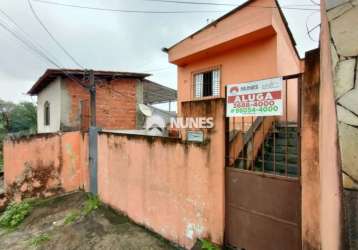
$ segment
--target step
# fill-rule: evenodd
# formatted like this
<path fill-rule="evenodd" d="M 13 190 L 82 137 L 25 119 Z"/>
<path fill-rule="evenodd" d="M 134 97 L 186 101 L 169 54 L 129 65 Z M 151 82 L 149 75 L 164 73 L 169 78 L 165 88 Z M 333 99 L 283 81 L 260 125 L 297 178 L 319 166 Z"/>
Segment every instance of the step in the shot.
<path fill-rule="evenodd" d="M 298 123 L 296 122 L 277 122 L 273 124 L 275 125 L 273 126 L 278 127 L 296 127 L 296 128 L 298 127 Z"/>
<path fill-rule="evenodd" d="M 271 173 L 274 169 L 274 165 L 277 173 L 284 174 L 285 174 L 285 168 L 286 164 L 284 163 L 275 162 L 275 164 L 271 161 L 265 161 L 264 164 L 264 167 L 265 171 L 271 171 Z M 298 168 L 297 164 L 293 164 L 289 163 L 287 165 L 287 171 L 290 176 L 298 176 Z M 255 165 L 258 170 L 262 170 L 263 164 L 262 160 L 258 160 Z"/>
<path fill-rule="evenodd" d="M 297 128 L 291 128 L 293 127 L 286 128 L 280 127 L 282 128 L 274 128 L 273 127 L 272 132 L 279 133 L 298 133 L 299 131 L 299 129 Z"/>
<path fill-rule="evenodd" d="M 278 153 L 272 154 L 274 153 L 268 152 L 264 152 L 264 160 L 267 161 L 272 161 L 285 163 L 286 159 L 286 154 Z M 297 164 L 298 162 L 298 158 L 297 154 L 289 154 L 288 153 L 287 158 L 288 163 Z M 258 159 L 262 160 L 262 153 L 259 153 L 258 158 Z"/>
<path fill-rule="evenodd" d="M 273 138 L 275 135 L 275 138 L 293 138 L 297 139 L 298 137 L 298 132 L 288 132 L 286 133 L 285 131 L 279 132 L 281 131 L 271 131 L 267 136 L 267 138 Z"/>
<path fill-rule="evenodd" d="M 286 154 L 286 149 L 288 154 L 298 154 L 298 147 L 296 146 L 286 146 L 288 147 L 281 145 L 276 145 L 274 149 L 274 147 L 269 145 L 265 145 L 265 152 L 270 153 Z"/>
<path fill-rule="evenodd" d="M 265 146 L 269 146 L 273 147 L 274 145 L 277 146 L 284 146 L 288 145 L 289 146 L 293 146 L 297 147 L 298 143 L 298 142 L 297 138 L 275 138 L 275 140 L 272 138 L 267 138 L 269 139 L 265 140 Z"/>

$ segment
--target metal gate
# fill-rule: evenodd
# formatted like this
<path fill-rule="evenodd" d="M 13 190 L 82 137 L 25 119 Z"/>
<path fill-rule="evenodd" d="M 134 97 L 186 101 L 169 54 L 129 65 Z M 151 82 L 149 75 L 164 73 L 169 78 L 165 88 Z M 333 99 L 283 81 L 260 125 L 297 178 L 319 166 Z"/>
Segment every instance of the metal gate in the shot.
<path fill-rule="evenodd" d="M 300 98 L 301 75 L 283 77 L 284 83 L 283 95 L 284 105 L 284 115 L 279 117 L 226 118 L 226 165 L 226 220 L 225 237 L 226 245 L 234 249 L 257 250 L 292 250 L 301 249 L 301 195 L 300 172 L 300 137 L 301 121 Z"/>

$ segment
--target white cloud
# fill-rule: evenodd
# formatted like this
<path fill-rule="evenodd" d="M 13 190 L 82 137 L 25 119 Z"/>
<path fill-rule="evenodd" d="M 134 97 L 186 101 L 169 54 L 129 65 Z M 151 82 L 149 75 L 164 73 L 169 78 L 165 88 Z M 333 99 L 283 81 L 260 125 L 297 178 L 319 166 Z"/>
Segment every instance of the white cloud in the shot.
<path fill-rule="evenodd" d="M 161 51 L 161 47 L 168 47 L 207 24 L 207 19 L 214 19 L 225 13 L 175 14 L 129 14 L 79 9 L 49 5 L 33 1 L 33 5 L 40 17 L 52 33 L 71 54 L 83 65 L 88 68 L 138 72 L 152 70 L 153 75 L 151 79 L 168 86 L 176 88 L 176 68 L 168 63 L 167 55 Z M 0 98 L 8 100 L 17 101 L 28 99 L 23 95 L 47 67 L 53 67 L 22 47 L 19 43 L 0 27 Z M 35 40 L 53 54 L 61 62 L 62 66 L 72 68 L 76 67 L 57 46 L 51 40 L 34 18 L 31 13 L 26 0 L 1 0 L 0 8 L 8 13 Z M 108 8 L 119 8 L 145 10 L 230 10 L 230 8 L 223 7 L 167 4 L 142 0 L 121 1 L 117 0 L 57 0 L 61 2 Z M 311 12 L 287 10 L 285 12 L 290 26 L 297 41 L 299 50 L 302 52 L 318 46 L 306 36 L 305 20 Z M 280 4 L 312 4 L 309 0 L 296 1 L 290 0 L 281 0 Z M 310 19 L 310 28 L 319 22 L 319 15 L 315 14 Z M 237 1 L 231 0 L 226 3 L 238 3 Z M 2 23 L 4 19 L 0 14 Z M 218 0 L 210 0 L 214 3 Z"/>

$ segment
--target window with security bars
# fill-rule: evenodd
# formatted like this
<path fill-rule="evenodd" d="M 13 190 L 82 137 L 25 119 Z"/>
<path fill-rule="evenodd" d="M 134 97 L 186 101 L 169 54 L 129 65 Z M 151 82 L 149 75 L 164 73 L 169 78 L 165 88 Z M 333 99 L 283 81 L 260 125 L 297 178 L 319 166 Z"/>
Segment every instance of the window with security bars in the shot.
<path fill-rule="evenodd" d="M 195 98 L 215 96 L 220 96 L 220 70 L 216 69 L 216 70 L 209 71 L 198 73 L 194 75 L 194 94 Z"/>

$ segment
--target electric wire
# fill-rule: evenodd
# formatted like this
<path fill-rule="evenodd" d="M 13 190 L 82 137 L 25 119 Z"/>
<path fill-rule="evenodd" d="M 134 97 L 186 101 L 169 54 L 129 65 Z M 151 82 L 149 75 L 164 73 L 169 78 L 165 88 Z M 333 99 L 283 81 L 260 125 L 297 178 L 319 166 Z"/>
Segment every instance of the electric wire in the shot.
<path fill-rule="evenodd" d="M 112 12 L 130 13 L 149 14 L 175 14 L 196 13 L 213 13 L 224 12 L 226 11 L 212 10 L 200 10 L 180 11 L 166 11 L 146 10 L 138 10 L 118 9 L 105 8 L 86 6 L 73 4 L 69 4 L 52 1 L 42 0 L 32 0 L 34 1 L 42 3 L 60 6 L 61 6 L 84 9 L 101 11 Z"/>
<path fill-rule="evenodd" d="M 42 54 L 44 51 L 44 55 L 50 56 L 51 60 L 55 62 L 57 63 L 55 64 L 61 64 L 55 61 L 57 60 L 53 58 L 56 58 L 40 44 L 35 41 L 32 41 L 31 37 L 13 18 L 4 10 L 0 9 L 0 13 L 2 13 L 12 24 L 15 27 L 23 33 L 26 38 L 26 40 L 30 43 L 33 48 L 36 48 L 36 46 L 40 48 L 39 50 Z"/>
<path fill-rule="evenodd" d="M 33 42 L 30 41 L 25 39 L 18 34 L 8 26 L 0 20 L 0 27 L 1 27 L 24 45 L 31 51 L 36 55 L 40 57 L 49 63 L 57 68 L 68 77 L 72 80 L 79 83 L 82 86 L 84 86 L 82 82 L 72 76 L 61 67 L 57 62 L 50 58 L 43 52 L 35 46 Z"/>
<path fill-rule="evenodd" d="M 170 0 L 146 0 L 144 1 L 153 2 L 157 2 L 168 3 L 179 4 L 196 5 L 200 5 L 219 6 L 224 6 L 237 7 L 240 5 L 234 4 L 223 3 L 207 2 L 200 2 L 190 1 Z M 305 11 L 310 10 L 319 10 L 319 9 L 303 7 L 296 7 L 299 6 L 317 6 L 316 2 L 314 5 L 294 5 L 296 4 L 290 5 L 284 5 L 280 6 L 281 9 L 303 10 Z M 255 8 L 270 8 L 268 9 L 279 8 L 275 6 L 266 6 L 254 5 L 250 5 L 246 7 Z"/>
<path fill-rule="evenodd" d="M 103 11 L 118 12 L 129 13 L 152 14 L 171 14 L 194 13 L 207 13 L 224 12 L 226 11 L 204 10 L 180 11 L 167 11 L 145 10 L 134 10 L 120 9 L 104 8 L 87 6 L 72 4 L 68 4 L 59 2 L 43 0 L 32 0 L 34 1 L 47 4 L 77 8 L 94 10 Z M 214 3 L 194 2 L 179 1 L 159 0 L 145 0 L 147 1 L 173 3 L 189 4 L 202 5 L 210 5 L 233 6 L 237 7 L 239 5 L 229 4 Z M 287 6 L 289 5 L 280 7 L 283 9 L 292 10 L 300 10 L 305 11 L 320 10 L 313 8 L 293 7 Z M 246 7 L 255 8 L 275 9 L 279 7 L 273 6 L 263 6 L 255 5 L 257 6 L 251 5 Z"/>
<path fill-rule="evenodd" d="M 31 0 L 28 0 L 28 3 L 31 11 L 35 18 L 42 27 L 51 38 L 66 55 L 78 66 L 82 69 L 84 69 L 84 67 L 68 52 L 65 47 L 61 45 L 61 44 L 49 30 L 42 21 L 36 12 L 32 5 Z"/>

